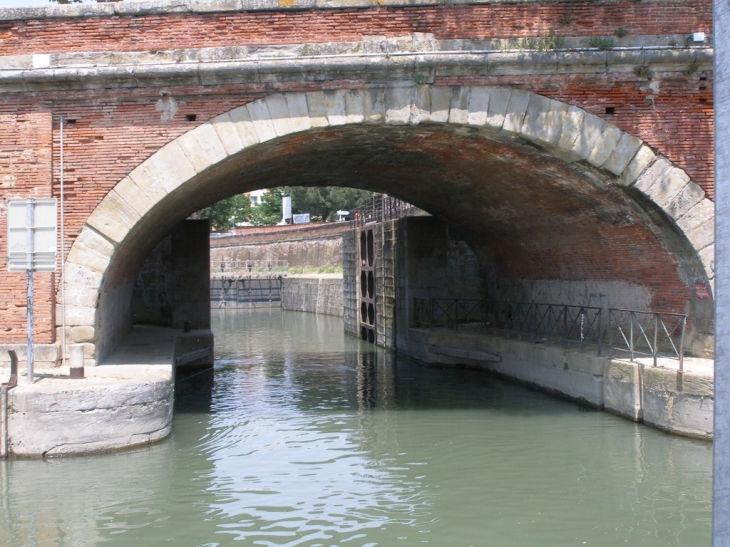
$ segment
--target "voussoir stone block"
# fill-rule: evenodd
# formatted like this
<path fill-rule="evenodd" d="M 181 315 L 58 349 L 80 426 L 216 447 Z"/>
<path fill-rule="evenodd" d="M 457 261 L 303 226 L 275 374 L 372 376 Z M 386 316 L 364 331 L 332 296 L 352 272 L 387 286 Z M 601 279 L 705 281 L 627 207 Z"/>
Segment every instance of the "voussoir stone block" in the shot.
<path fill-rule="evenodd" d="M 451 102 L 451 88 L 445 87 L 430 87 L 430 121 L 437 123 L 447 123 L 449 118 L 449 113 Z"/>
<path fill-rule="evenodd" d="M 188 132 L 185 136 L 189 135 L 193 138 L 189 142 L 181 137 L 180 142 L 181 146 L 188 157 L 191 164 L 197 172 L 199 172 L 225 159 L 228 155 L 213 126 L 209 123 L 205 123 Z M 195 158 L 194 162 L 191 153 Z M 188 146 L 183 146 L 184 142 Z"/>
<path fill-rule="evenodd" d="M 118 243 L 124 239 L 134 225 L 140 220 L 140 216 L 112 189 L 97 207 L 87 221 L 87 224 L 110 239 Z"/>
<path fill-rule="evenodd" d="M 365 94 L 363 90 L 354 89 L 344 94 L 346 117 L 346 124 L 362 124 L 365 120 L 365 108 L 364 104 L 365 98 Z"/>
<path fill-rule="evenodd" d="M 586 159 L 590 159 L 590 155 L 594 147 L 606 129 L 608 124 L 601 118 L 585 111 L 572 151 L 580 157 Z"/>
<path fill-rule="evenodd" d="M 368 88 L 361 91 L 363 98 L 363 109 L 364 121 L 367 123 L 382 123 L 385 119 L 385 89 L 381 88 Z"/>
<path fill-rule="evenodd" d="M 606 124 L 605 129 L 596 142 L 588 158 L 589 163 L 597 167 L 602 166 L 609 158 L 617 147 L 623 133 L 618 127 L 610 124 Z"/>
<path fill-rule="evenodd" d="M 643 143 L 642 140 L 622 131 L 621 137 L 606 161 L 600 166 L 616 175 L 621 175 L 637 153 Z"/>
<path fill-rule="evenodd" d="M 158 177 L 145 162 L 133 170 L 128 176 L 145 195 L 153 203 L 159 202 L 167 196 L 168 192 L 162 182 Z"/>
<path fill-rule="evenodd" d="M 683 231 L 696 250 L 700 250 L 715 242 L 714 223 L 714 203 L 708 199 L 703 199 L 678 220 L 677 224 Z"/>
<path fill-rule="evenodd" d="M 540 95 L 531 95 L 520 132 L 522 135 L 535 141 L 539 142 L 550 141 L 546 138 L 546 127 L 547 119 L 551 106 L 551 99 Z"/>
<path fill-rule="evenodd" d="M 230 113 L 224 113 L 214 118 L 209 122 L 215 131 L 219 139 L 225 150 L 226 154 L 230 156 L 239 152 L 244 148 L 243 144 L 230 117 Z"/>
<path fill-rule="evenodd" d="M 111 259 L 109 256 L 100 254 L 92 249 L 87 248 L 83 243 L 76 242 L 72 247 L 68 255 L 67 260 L 69 263 L 82 264 L 102 274 L 105 272 Z"/>
<path fill-rule="evenodd" d="M 114 188 L 117 194 L 121 196 L 123 200 L 134 209 L 140 217 L 145 216 L 154 206 L 154 204 L 143 190 L 138 186 L 136 182 L 129 177 L 124 177 Z"/>
<path fill-rule="evenodd" d="M 271 121 L 277 136 L 282 136 L 290 134 L 294 132 L 293 126 L 289 109 L 285 95 L 278 93 L 268 96 L 262 100 L 266 102 Z"/>
<path fill-rule="evenodd" d="M 633 186 L 646 195 L 651 197 L 651 190 L 653 186 L 663 180 L 665 175 L 672 167 L 671 163 L 663 158 L 660 158 L 649 166 L 638 178 Z"/>
<path fill-rule="evenodd" d="M 663 178 L 651 186 L 647 195 L 658 205 L 666 211 L 669 203 L 681 193 L 690 182 L 689 176 L 682 170 L 675 167 L 672 167 L 663 173 Z"/>
<path fill-rule="evenodd" d="M 488 111 L 490 96 L 490 89 L 485 87 L 472 87 L 469 96 L 467 120 L 466 120 L 469 125 L 483 126 L 487 123 Z"/>
<path fill-rule="evenodd" d="M 248 109 L 246 106 L 242 106 L 231 111 L 228 114 L 233 125 L 244 149 L 259 143 L 259 139 Z"/>
<path fill-rule="evenodd" d="M 454 124 L 466 124 L 468 119 L 468 107 L 471 89 L 468 87 L 453 87 L 450 105 L 448 122 Z"/>
<path fill-rule="evenodd" d="M 658 159 L 650 147 L 643 144 L 632 158 L 623 172 L 614 182 L 618 185 L 626 187 L 633 185 L 642 174 L 647 169 Z"/>
<path fill-rule="evenodd" d="M 501 87 L 497 87 L 490 90 L 490 98 L 488 106 L 488 112 L 486 124 L 493 129 L 500 130 L 503 126 L 508 107 L 512 89 Z"/>
<path fill-rule="evenodd" d="M 110 241 L 88 226 L 84 226 L 76 240 L 75 244 L 79 243 L 103 256 L 111 257 L 114 253 L 116 247 Z"/>
<path fill-rule="evenodd" d="M 573 106 L 570 106 L 565 116 L 560 136 L 557 142 L 558 148 L 565 152 L 572 152 L 576 141 L 580 133 L 582 127 L 585 111 Z"/>
<path fill-rule="evenodd" d="M 176 141 L 172 141 L 163 147 L 146 162 L 150 165 L 151 171 L 157 174 L 168 193 L 178 188 L 182 183 L 186 182 L 195 176 L 195 170 L 188 160 L 185 154 Z"/>
<path fill-rule="evenodd" d="M 431 99 L 430 86 L 423 85 L 413 87 L 413 95 L 411 109 L 410 123 L 414 125 L 431 121 Z"/>
<path fill-rule="evenodd" d="M 676 220 L 684 215 L 697 204 L 703 200 L 706 196 L 705 192 L 700 186 L 690 180 L 673 199 L 666 204 L 665 210 L 670 216 Z"/>
<path fill-rule="evenodd" d="M 320 91 L 310 92 L 305 93 L 309 114 L 311 127 L 316 128 L 329 126 L 328 112 L 324 92 Z"/>
<path fill-rule="evenodd" d="M 411 113 L 411 97 L 412 89 L 409 87 L 391 87 L 386 90 L 385 97 L 385 123 L 388 125 L 404 125 L 410 123 Z"/>
<path fill-rule="evenodd" d="M 703 249 L 698 253 L 701 261 L 704 267 L 708 279 L 714 279 L 715 275 L 715 243 L 709 245 Z"/>
<path fill-rule="evenodd" d="M 327 118 L 330 126 L 336 126 L 345 125 L 347 122 L 347 116 L 345 106 L 345 101 L 344 96 L 347 91 L 340 89 L 323 91 Z"/>
<path fill-rule="evenodd" d="M 519 89 L 511 89 L 510 97 L 502 128 L 502 130 L 514 133 L 519 133 L 522 127 L 529 103 L 531 98 L 531 94 Z"/>
<path fill-rule="evenodd" d="M 285 95 L 291 119 L 292 132 L 299 132 L 311 129 L 311 125 L 306 97 L 304 93 L 289 93 Z"/>
<path fill-rule="evenodd" d="M 269 113 L 268 105 L 265 101 L 257 100 L 250 103 L 246 106 L 248 110 L 253 127 L 258 137 L 258 141 L 262 143 L 276 138 L 277 134 Z"/>

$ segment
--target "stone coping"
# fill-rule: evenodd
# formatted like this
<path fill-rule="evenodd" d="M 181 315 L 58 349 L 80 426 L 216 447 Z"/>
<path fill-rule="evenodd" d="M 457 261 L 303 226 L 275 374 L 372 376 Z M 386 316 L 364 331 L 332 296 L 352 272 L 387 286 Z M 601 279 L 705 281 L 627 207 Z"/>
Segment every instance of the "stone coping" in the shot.
<path fill-rule="evenodd" d="M 562 3 L 581 3 L 585 0 L 160 0 L 156 1 L 125 1 L 105 3 L 57 5 L 53 4 L 41 7 L 7 8 L 0 9 L 0 20 L 9 20 L 128 16 L 180 14 L 206 14 L 251 11 L 286 11 L 324 9 L 375 9 L 387 7 L 445 6 L 489 4 L 539 4 Z"/>
<path fill-rule="evenodd" d="M 649 66 L 653 72 L 712 71 L 713 53 L 712 48 L 628 48 L 605 51 L 596 49 L 544 51 L 521 50 L 511 51 L 407 51 L 286 56 L 278 57 L 219 59 L 214 51 L 223 52 L 225 48 L 212 48 L 207 55 L 179 62 L 145 53 L 133 54 L 123 63 L 115 65 L 113 53 L 106 58 L 103 54 L 84 64 L 53 67 L 54 57 L 49 54 L 0 58 L 0 93 L 10 93 L 44 91 L 239 84 L 257 83 L 272 77 L 279 81 L 316 82 L 339 79 L 405 82 L 431 85 L 438 77 L 562 74 L 635 74 L 637 67 Z"/>

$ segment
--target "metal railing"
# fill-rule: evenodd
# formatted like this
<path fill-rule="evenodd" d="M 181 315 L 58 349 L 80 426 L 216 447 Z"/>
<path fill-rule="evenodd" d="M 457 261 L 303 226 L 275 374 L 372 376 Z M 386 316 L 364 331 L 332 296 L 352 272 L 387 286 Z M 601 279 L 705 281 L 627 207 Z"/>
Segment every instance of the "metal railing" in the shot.
<path fill-rule="evenodd" d="M 653 367 L 657 366 L 659 357 L 679 360 L 679 371 L 683 372 L 684 351 L 683 347 L 687 321 L 687 316 L 682 314 L 647 312 L 643 312 L 623 309 L 609 308 L 609 356 L 612 357 L 615 351 L 628 353 L 632 362 L 637 355 L 650 356 L 653 360 Z"/>
<path fill-rule="evenodd" d="M 494 308 L 494 332 L 502 331 L 507 339 L 514 335 L 520 338 L 527 335 L 532 343 L 551 343 L 559 340 L 562 347 L 566 348 L 570 345 L 576 345 L 582 353 L 587 345 L 596 346 L 598 356 L 602 351 L 602 333 L 601 328 L 602 308 L 596 307 L 541 303 L 511 302 L 497 302 Z"/>
<path fill-rule="evenodd" d="M 225 261 L 211 264 L 211 274 L 235 274 L 239 275 L 254 274 L 264 274 L 286 272 L 288 267 L 288 261 L 284 260 L 239 260 L 235 261 Z"/>
<path fill-rule="evenodd" d="M 450 299 L 414 298 L 415 325 L 419 328 L 428 328 L 445 327 L 455 330 L 459 330 L 459 325 L 472 324 L 483 329 L 487 322 L 489 314 L 485 301 L 477 299 Z"/>
<path fill-rule="evenodd" d="M 598 307 L 502 301 L 489 306 L 485 300 L 471 299 L 414 298 L 415 327 L 420 328 L 445 328 L 458 331 L 460 327 L 485 331 L 489 325 L 496 334 L 501 334 L 505 337 L 527 338 L 532 343 L 554 343 L 558 341 L 563 348 L 576 347 L 583 353 L 588 345 L 596 347 L 597 355 L 601 356 L 607 337 L 609 346 L 609 359 L 617 352 L 627 353 L 632 362 L 637 355 L 653 357 L 653 366 L 658 366 L 658 358 L 679 359 L 679 371 L 683 372 L 684 344 L 687 316 L 681 314 L 645 312 L 612 308 L 608 309 L 608 327 L 603 322 L 604 310 Z"/>
<path fill-rule="evenodd" d="M 356 226 L 362 226 L 366 224 L 397 219 L 407 216 L 412 216 L 424 214 L 423 210 L 411 204 L 385 194 L 380 194 L 374 196 L 361 206 L 351 211 L 351 217 Z"/>

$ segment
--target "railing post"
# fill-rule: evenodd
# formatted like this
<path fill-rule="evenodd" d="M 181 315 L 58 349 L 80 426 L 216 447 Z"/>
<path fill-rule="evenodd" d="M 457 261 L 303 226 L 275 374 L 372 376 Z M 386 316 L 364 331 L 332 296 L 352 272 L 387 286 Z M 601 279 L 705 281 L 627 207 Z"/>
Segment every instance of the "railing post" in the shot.
<path fill-rule="evenodd" d="M 614 337 L 612 325 L 612 318 L 613 314 L 610 307 L 608 311 L 609 315 L 608 321 L 609 337 L 609 360 L 611 360 L 613 355 Z"/>
<path fill-rule="evenodd" d="M 584 350 L 584 332 L 583 334 L 585 315 L 585 309 L 581 308 L 579 311 L 580 323 L 580 333 L 579 331 L 580 340 L 579 351 L 582 353 Z"/>
<path fill-rule="evenodd" d="M 630 311 L 630 349 L 630 359 L 632 363 L 634 360 L 634 340 L 633 333 L 634 317 L 634 313 Z"/>
<path fill-rule="evenodd" d="M 686 327 L 687 316 L 684 316 L 682 320 L 682 327 L 680 339 L 679 356 L 679 369 L 680 373 L 683 373 L 683 345 Z"/>
<path fill-rule="evenodd" d="M 563 313 L 563 320 L 562 341 L 562 345 L 563 349 L 567 349 L 567 333 L 568 335 L 567 328 L 567 306 L 563 306 L 562 315 Z"/>
<path fill-rule="evenodd" d="M 600 357 L 602 353 L 602 334 L 601 329 L 602 323 L 601 318 L 602 320 L 602 309 L 599 309 L 597 313 L 597 327 L 596 331 L 597 343 L 597 355 Z"/>
<path fill-rule="evenodd" d="M 658 334 L 659 318 L 659 314 L 655 312 L 654 317 L 654 332 L 653 351 L 652 349 L 653 355 L 653 366 L 656 368 L 658 365 Z"/>

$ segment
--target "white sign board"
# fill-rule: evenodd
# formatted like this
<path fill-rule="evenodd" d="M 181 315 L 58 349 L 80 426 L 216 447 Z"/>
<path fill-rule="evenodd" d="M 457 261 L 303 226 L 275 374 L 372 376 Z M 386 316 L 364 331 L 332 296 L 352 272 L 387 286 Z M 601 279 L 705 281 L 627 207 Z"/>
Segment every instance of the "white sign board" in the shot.
<path fill-rule="evenodd" d="M 304 214 L 294 214 L 293 217 L 293 224 L 305 224 L 310 223 L 310 216 L 309 212 Z"/>
<path fill-rule="evenodd" d="M 7 216 L 8 220 L 8 271 L 23 271 L 30 270 L 48 272 L 56 271 L 57 255 L 57 200 L 53 198 L 41 198 L 39 199 L 12 199 L 8 200 Z"/>

